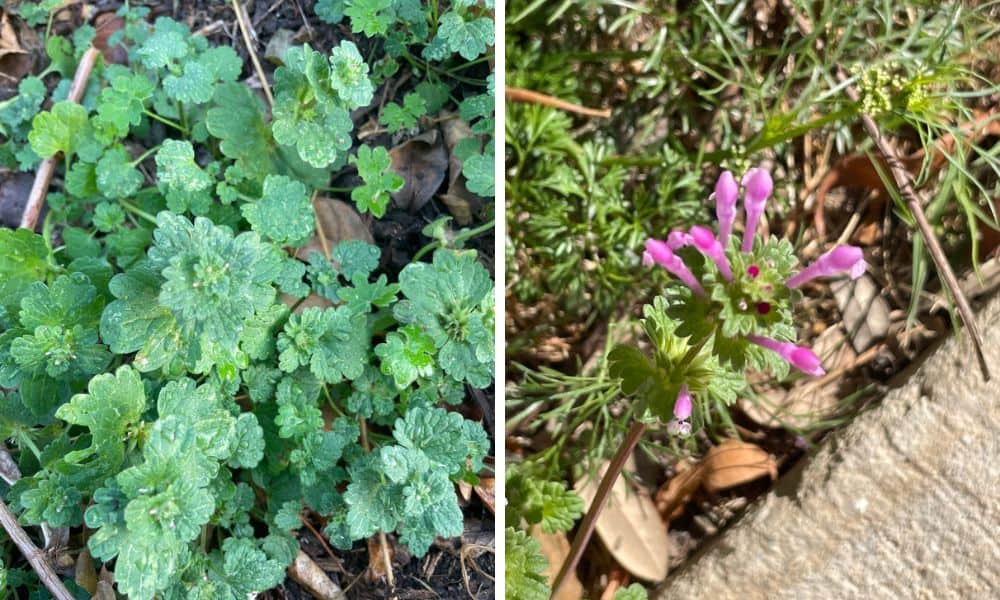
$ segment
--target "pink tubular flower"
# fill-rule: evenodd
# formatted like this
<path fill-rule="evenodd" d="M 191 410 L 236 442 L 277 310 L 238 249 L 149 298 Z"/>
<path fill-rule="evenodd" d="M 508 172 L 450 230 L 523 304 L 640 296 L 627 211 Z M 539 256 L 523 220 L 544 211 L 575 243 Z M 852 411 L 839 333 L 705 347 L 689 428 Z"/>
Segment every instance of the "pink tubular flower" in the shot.
<path fill-rule="evenodd" d="M 851 279 L 857 279 L 865 273 L 868 264 L 864 261 L 863 251 L 857 247 L 846 245 L 840 245 L 822 255 L 813 263 L 786 281 L 786 285 L 791 288 L 797 287 L 815 278 L 836 275 L 843 272 L 849 272 Z"/>
<path fill-rule="evenodd" d="M 826 373 L 821 364 L 819 357 L 808 348 L 800 347 L 788 342 L 782 342 L 766 337 L 748 334 L 747 339 L 757 345 L 775 352 L 798 369 L 810 375 L 821 376 Z"/>
<path fill-rule="evenodd" d="M 652 255 L 648 251 L 644 251 L 642 255 L 642 265 L 648 267 L 653 265 L 654 261 Z"/>
<path fill-rule="evenodd" d="M 753 240 L 760 217 L 763 213 L 765 204 L 773 189 L 773 181 L 768 171 L 764 169 L 755 167 L 748 170 L 741 180 L 745 189 L 744 204 L 746 215 L 744 236 L 741 250 L 745 253 L 751 252 L 753 248 Z"/>
<path fill-rule="evenodd" d="M 734 177 L 730 171 L 724 171 L 717 181 L 713 194 L 716 204 L 716 214 L 719 221 L 719 240 L 724 249 L 731 232 L 736 213 L 736 205 L 739 189 Z"/>
<path fill-rule="evenodd" d="M 690 416 L 692 412 L 692 400 L 687 385 L 685 384 L 680 387 L 673 411 L 674 416 L 679 420 L 687 420 Z"/>
<path fill-rule="evenodd" d="M 667 243 L 659 240 L 649 239 L 646 243 L 646 251 L 656 263 L 661 265 L 678 278 L 696 293 L 700 295 L 705 295 L 705 291 L 685 264 L 682 259 L 675 255 Z"/>
<path fill-rule="evenodd" d="M 704 227 L 695 225 L 690 228 L 690 237 L 696 248 L 715 262 L 726 281 L 732 281 L 732 272 L 722 244 L 715 237 L 710 230 Z"/>

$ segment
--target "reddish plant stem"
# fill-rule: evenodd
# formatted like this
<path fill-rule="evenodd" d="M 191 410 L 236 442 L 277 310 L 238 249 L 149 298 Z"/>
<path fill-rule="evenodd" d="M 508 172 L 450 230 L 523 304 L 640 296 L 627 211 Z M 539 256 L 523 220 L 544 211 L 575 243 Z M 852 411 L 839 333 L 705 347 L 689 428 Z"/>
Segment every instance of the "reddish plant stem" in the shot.
<path fill-rule="evenodd" d="M 566 111 L 588 116 L 610 118 L 611 114 L 611 109 L 594 109 L 585 107 L 565 101 L 555 97 L 520 88 L 507 87 L 505 90 L 505 99 L 517 102 L 538 104 L 555 108 Z"/>
<path fill-rule="evenodd" d="M 57 156 L 44 159 L 40 164 L 21 219 L 20 227 L 34 230 L 52 178 L 58 161 Z M 82 97 L 88 81 L 100 51 L 91 46 L 84 54 L 79 63 L 73 79 L 67 100 L 78 104 Z"/>
<path fill-rule="evenodd" d="M 862 113 L 861 118 L 863 126 L 886 161 L 900 194 L 905 200 L 915 220 L 938 272 L 954 300 L 961 318 L 972 340 L 981 372 L 985 382 L 992 377 L 982 349 L 983 343 L 982 336 L 972 310 L 964 293 L 923 210 L 924 199 L 914 186 L 913 176 L 903 163 L 892 144 L 883 136 L 874 120 L 870 115 Z M 784 7 L 793 17 L 801 34 L 806 37 L 813 34 L 813 26 L 808 17 L 798 12 L 789 0 L 783 0 Z M 839 63 L 836 67 L 836 77 L 839 82 L 846 83 L 845 92 L 852 101 L 860 102 L 860 94 L 855 85 L 846 82 L 851 80 Z M 815 43 L 818 49 L 822 49 L 824 43 L 818 38 Z"/>
<path fill-rule="evenodd" d="M 628 458 L 647 429 L 645 424 L 637 420 L 632 424 L 621 445 L 609 465 L 600 483 L 596 493 L 575 537 L 568 554 L 559 572 L 553 581 L 551 598 L 555 598 L 569 574 L 574 571 L 595 528 L 597 520 L 607 503 L 607 497 L 622 471 Z"/>

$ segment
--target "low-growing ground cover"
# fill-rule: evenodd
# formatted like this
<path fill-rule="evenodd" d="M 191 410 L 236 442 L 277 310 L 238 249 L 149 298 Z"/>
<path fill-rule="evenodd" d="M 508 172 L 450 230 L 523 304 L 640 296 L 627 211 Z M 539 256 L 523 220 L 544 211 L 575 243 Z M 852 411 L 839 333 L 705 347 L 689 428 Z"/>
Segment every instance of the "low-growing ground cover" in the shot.
<path fill-rule="evenodd" d="M 567 2 L 546 4 L 512 2 L 507 13 L 507 263 L 507 579 L 510 598 L 547 598 L 561 565 L 559 598 L 638 598 L 699 549 L 829 432 L 877 400 L 929 345 L 963 323 L 955 300 L 983 295 L 997 286 L 997 34 L 995 6 L 979 3 L 935 7 L 918 3 L 687 2 L 675 3 Z M 606 492 L 613 501 L 595 524 L 584 517 L 587 505 Z M 625 473 L 609 490 L 597 490 L 605 471 Z M 765 205 L 761 201 L 757 167 L 771 176 Z M 596 531 L 577 566 L 577 541 Z M 884 159 L 886 146 L 900 160 L 895 170 Z M 825 277 L 788 277 L 802 268 Z M 950 264 L 959 277 L 951 283 L 942 264 Z M 844 270 L 858 279 L 828 277 Z M 761 243 L 741 246 L 757 232 Z M 969 377 L 982 376 L 972 360 Z"/>
<path fill-rule="evenodd" d="M 131 598 L 238 598 L 269 590 L 281 597 L 330 596 L 338 588 L 358 597 L 439 592 L 492 598 L 492 457 L 494 316 L 492 262 L 493 144 L 492 2 L 466 1 L 442 3 L 319 0 L 315 2 L 46 2 L 17 2 L 2 13 L 4 95 L 0 101 L 0 196 L 8 229 L 0 229 L 0 428 L 5 502 L 45 555 L 50 577 L 5 539 L 2 571 L 11 594 L 90 594 L 126 594 Z"/>

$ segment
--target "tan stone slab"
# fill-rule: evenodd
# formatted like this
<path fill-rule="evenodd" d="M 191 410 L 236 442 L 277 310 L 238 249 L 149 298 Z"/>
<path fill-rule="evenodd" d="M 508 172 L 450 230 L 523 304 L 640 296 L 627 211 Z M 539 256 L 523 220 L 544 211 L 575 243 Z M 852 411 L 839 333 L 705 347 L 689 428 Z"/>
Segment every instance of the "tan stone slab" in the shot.
<path fill-rule="evenodd" d="M 903 387 L 890 391 L 881 404 L 826 441 L 815 455 L 783 478 L 773 492 L 750 508 L 745 516 L 681 570 L 671 576 L 651 598 L 670 599 L 911 599 L 1000 599 L 1000 300 L 999 296 L 979 313 L 988 364 L 992 364 L 994 380 L 983 382 L 968 337 L 953 338 L 940 347 Z"/>

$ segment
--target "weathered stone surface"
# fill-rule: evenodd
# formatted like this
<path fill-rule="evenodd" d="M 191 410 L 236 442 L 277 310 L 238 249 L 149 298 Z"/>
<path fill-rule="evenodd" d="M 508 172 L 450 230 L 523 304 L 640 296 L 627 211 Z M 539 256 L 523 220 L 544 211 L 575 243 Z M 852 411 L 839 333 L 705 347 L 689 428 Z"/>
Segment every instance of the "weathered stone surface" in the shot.
<path fill-rule="evenodd" d="M 756 504 L 737 524 L 664 584 L 652 597 L 663 599 L 821 599 L 1000 598 L 1000 297 L 979 313 L 988 363 L 992 365 L 994 380 L 982 381 L 968 336 L 951 339 L 936 351 L 905 386 L 891 391 L 880 405 L 825 442 L 819 451 L 780 481 L 775 491 Z"/>

